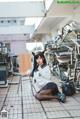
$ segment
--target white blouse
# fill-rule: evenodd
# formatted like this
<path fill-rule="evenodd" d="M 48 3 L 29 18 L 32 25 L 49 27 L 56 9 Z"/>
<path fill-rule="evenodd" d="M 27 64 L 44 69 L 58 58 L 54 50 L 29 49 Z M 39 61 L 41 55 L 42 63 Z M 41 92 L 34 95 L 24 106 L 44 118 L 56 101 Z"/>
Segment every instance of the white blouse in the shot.
<path fill-rule="evenodd" d="M 33 83 L 37 92 L 47 84 L 48 83 L 53 81 L 49 80 L 51 79 L 51 75 L 49 66 L 47 64 L 45 67 L 41 68 L 39 65 L 38 70 L 39 71 L 34 72 Z"/>

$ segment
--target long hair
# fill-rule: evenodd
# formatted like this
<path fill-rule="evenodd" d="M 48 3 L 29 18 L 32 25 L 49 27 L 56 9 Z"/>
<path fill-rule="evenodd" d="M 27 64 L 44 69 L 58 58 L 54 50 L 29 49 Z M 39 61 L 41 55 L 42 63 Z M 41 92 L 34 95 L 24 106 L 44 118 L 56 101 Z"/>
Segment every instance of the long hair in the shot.
<path fill-rule="evenodd" d="M 46 66 L 47 63 L 46 62 L 45 55 L 44 57 L 44 52 L 40 52 L 36 53 L 32 53 L 34 57 L 33 70 L 31 76 L 33 76 L 35 71 L 38 71 L 38 65 L 36 61 L 39 57 L 40 55 L 41 59 L 42 57 L 43 63 L 42 67 Z"/>

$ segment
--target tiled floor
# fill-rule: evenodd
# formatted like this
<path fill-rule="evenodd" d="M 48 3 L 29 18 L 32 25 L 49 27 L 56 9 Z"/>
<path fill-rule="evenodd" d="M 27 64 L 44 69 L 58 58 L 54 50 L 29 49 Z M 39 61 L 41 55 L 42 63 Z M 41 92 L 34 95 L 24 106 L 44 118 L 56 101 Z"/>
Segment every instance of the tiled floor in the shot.
<path fill-rule="evenodd" d="M 61 103 L 56 100 L 48 101 L 44 101 L 38 102 L 40 101 L 36 100 L 32 93 L 30 82 L 30 80 L 26 78 L 20 78 L 19 76 L 15 77 L 15 75 L 11 83 L 13 84 L 8 86 L 10 87 L 6 88 L 0 88 L 0 111 L 4 102 L 4 105 L 6 105 L 6 110 L 8 111 L 8 115 L 9 119 L 80 119 L 80 94 L 79 92 L 73 96 L 71 97 L 67 97 L 67 99 L 66 103 Z M 7 93 L 7 97 L 5 98 L 5 97 Z M 56 80 L 55 76 L 54 79 Z M 3 100 L 5 99 L 5 101 Z M 4 106 L 3 107 L 4 109 Z"/>

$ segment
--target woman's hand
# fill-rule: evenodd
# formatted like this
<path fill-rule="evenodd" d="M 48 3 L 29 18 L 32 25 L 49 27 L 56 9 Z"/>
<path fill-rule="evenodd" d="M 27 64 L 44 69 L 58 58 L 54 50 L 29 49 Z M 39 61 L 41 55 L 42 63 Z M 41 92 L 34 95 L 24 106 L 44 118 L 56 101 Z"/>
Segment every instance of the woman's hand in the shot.
<path fill-rule="evenodd" d="M 30 76 L 30 73 L 26 73 L 22 76 L 24 77 L 28 76 L 26 77 Z"/>

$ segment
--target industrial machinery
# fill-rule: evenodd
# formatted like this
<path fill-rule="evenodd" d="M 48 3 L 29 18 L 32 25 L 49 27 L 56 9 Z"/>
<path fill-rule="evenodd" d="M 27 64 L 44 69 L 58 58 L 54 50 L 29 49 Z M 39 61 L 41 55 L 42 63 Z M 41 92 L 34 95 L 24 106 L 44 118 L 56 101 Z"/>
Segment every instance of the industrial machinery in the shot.
<path fill-rule="evenodd" d="M 80 25 L 80 24 L 77 24 L 79 23 L 71 21 L 73 22 L 71 22 L 63 27 L 61 32 L 59 35 L 59 32 L 55 38 L 55 39 L 50 45 L 48 42 L 46 46 L 48 47 L 47 53 L 46 53 L 48 57 L 51 70 L 51 72 L 54 74 L 52 75 L 57 74 L 61 80 L 61 81 L 65 82 L 63 81 L 73 81 L 75 85 L 76 90 L 80 90 L 80 34 L 79 36 L 80 32 Z M 72 36 L 72 40 L 71 38 Z M 73 38 L 74 36 L 74 40 Z"/>
<path fill-rule="evenodd" d="M 72 39 L 72 41 L 75 45 L 74 55 L 75 61 L 75 77 L 74 81 L 75 83 L 76 89 L 80 91 L 80 38 L 77 37 L 77 39 Z"/>
<path fill-rule="evenodd" d="M 0 87 L 2 87 L 7 86 L 8 82 L 7 83 L 8 70 L 8 62 L 7 61 L 8 57 L 7 48 L 5 46 L 1 41 L 0 44 Z"/>

